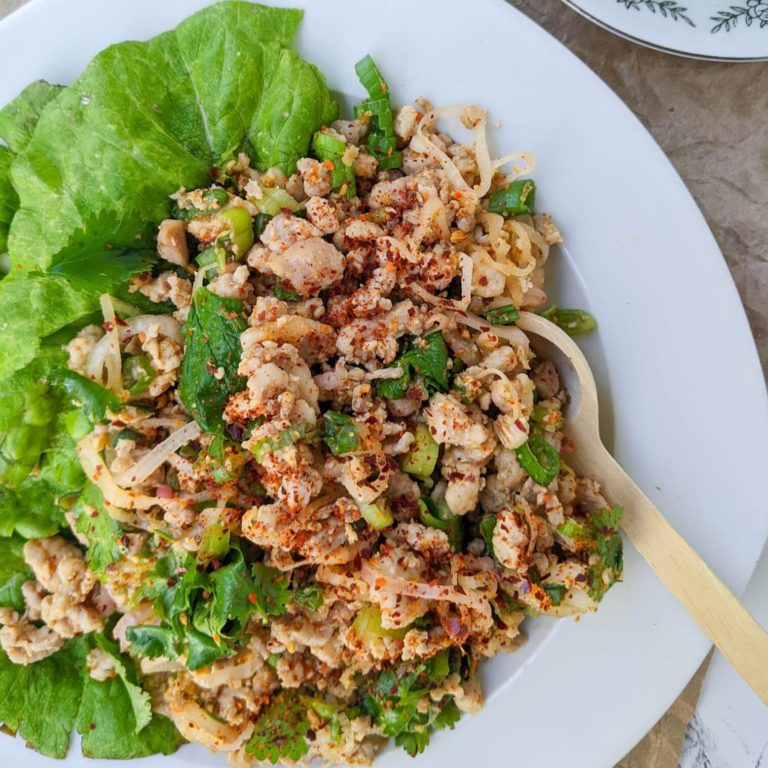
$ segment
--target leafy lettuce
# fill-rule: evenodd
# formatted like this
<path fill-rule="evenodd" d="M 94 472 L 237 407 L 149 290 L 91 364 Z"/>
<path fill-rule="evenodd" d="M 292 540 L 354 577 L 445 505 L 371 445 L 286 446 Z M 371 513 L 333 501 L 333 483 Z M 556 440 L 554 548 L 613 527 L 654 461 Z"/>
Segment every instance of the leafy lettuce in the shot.
<path fill-rule="evenodd" d="M 144 42 L 126 42 L 109 47 L 95 57 L 83 74 L 44 108 L 29 141 L 12 163 L 11 174 L 20 202 L 8 239 L 12 263 L 23 268 L 47 269 L 60 251 L 69 246 L 75 233 L 83 231 L 92 247 L 152 245 L 154 226 L 169 214 L 169 194 L 180 186 L 193 188 L 210 182 L 212 168 L 241 151 L 248 152 L 261 169 L 277 164 L 290 173 L 301 154 L 307 151 L 313 130 L 335 118 L 337 110 L 320 72 L 288 47 L 298 28 L 303 12 L 271 8 L 246 2 L 223 2 L 210 6 L 188 18 L 175 29 Z"/>

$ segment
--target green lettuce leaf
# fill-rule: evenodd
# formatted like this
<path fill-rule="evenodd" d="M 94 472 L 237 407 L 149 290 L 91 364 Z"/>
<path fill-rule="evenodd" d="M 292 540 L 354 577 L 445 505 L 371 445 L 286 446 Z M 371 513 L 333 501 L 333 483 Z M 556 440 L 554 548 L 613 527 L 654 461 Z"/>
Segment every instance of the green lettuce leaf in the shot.
<path fill-rule="evenodd" d="M 83 672 L 84 662 L 88 649 L 87 641 L 82 637 L 69 641 L 54 655 L 33 664 L 25 666 L 13 664 L 0 649 L 0 690 L 4 693 L 0 698 L 0 719 L 8 729 L 19 734 L 33 748 L 50 757 L 63 758 L 68 750 L 71 733 L 77 717 L 84 683 Z"/>
<path fill-rule="evenodd" d="M 113 247 L 151 246 L 155 225 L 169 214 L 169 195 L 180 186 L 193 188 L 210 182 L 212 168 L 239 151 L 249 152 L 260 168 L 278 164 L 289 174 L 299 156 L 307 151 L 313 130 L 335 118 L 337 110 L 321 74 L 289 47 L 303 14 L 299 11 L 269 8 L 245 2 L 221 2 L 201 10 L 172 30 L 145 42 L 126 42 L 111 46 L 97 55 L 80 77 L 44 109 L 29 143 L 13 162 L 12 179 L 21 201 L 8 238 L 12 263 L 25 268 L 46 269 L 78 230 L 84 232 L 93 246 L 105 246 L 103 219 L 116 223 L 107 240 Z"/>
<path fill-rule="evenodd" d="M 192 306 L 185 327 L 185 351 L 179 379 L 179 398 L 205 431 L 222 434 L 224 429 L 222 414 L 229 397 L 245 387 L 246 379 L 237 373 L 241 354 L 240 335 L 248 325 L 241 315 L 243 303 L 237 299 L 221 298 L 202 288 L 193 295 Z M 223 370 L 223 376 L 219 378 L 213 374 L 218 370 Z"/>
<path fill-rule="evenodd" d="M 63 511 L 58 504 L 61 493 L 47 482 L 39 477 L 30 476 L 16 489 L 0 488 L 0 536 L 10 536 L 15 532 L 26 538 L 44 538 L 53 535 L 59 531 L 64 523 Z"/>
<path fill-rule="evenodd" d="M 0 539 L 0 607 L 10 607 L 23 612 L 25 603 L 20 586 L 30 579 L 34 578 L 32 571 L 27 565 L 23 556 L 23 539 L 15 537 Z"/>
<path fill-rule="evenodd" d="M 3 351 L 0 357 L 0 382 L 27 365 L 37 354 L 45 337 L 85 317 L 98 307 L 98 302 L 92 294 L 75 289 L 62 277 L 46 275 L 31 276 L 13 274 L 0 281 L 0 347 Z"/>
<path fill-rule="evenodd" d="M 63 90 L 63 86 L 53 85 L 43 80 L 39 80 L 32 83 L 20 93 L 17 98 L 0 110 L 0 136 L 6 143 L 11 152 L 15 155 L 24 149 L 28 143 L 44 109 Z"/>
<path fill-rule="evenodd" d="M 114 759 L 131 759 L 159 753 L 167 755 L 176 751 L 184 741 L 170 720 L 157 713 L 139 733 L 134 730 L 135 711 L 130 694 L 120 676 L 103 681 L 98 681 L 86 676 L 79 713 L 77 719 L 77 731 L 83 735 L 81 745 L 84 756 L 91 758 Z"/>
<path fill-rule="evenodd" d="M 10 175 L 12 157 L 8 147 L 0 146 L 0 253 L 6 252 L 7 240 L 11 222 L 18 205 L 18 196 L 13 186 Z"/>

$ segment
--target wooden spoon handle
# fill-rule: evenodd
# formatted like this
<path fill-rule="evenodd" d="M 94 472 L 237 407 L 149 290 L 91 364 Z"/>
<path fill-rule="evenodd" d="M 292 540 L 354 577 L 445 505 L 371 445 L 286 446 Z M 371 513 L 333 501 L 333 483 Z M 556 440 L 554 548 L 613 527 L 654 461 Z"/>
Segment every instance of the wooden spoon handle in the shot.
<path fill-rule="evenodd" d="M 623 529 L 645 560 L 764 703 L 768 706 L 768 635 L 721 581 L 664 517 L 605 449 L 603 454 L 590 456 L 590 475 L 599 478 L 608 498 L 624 506 Z"/>

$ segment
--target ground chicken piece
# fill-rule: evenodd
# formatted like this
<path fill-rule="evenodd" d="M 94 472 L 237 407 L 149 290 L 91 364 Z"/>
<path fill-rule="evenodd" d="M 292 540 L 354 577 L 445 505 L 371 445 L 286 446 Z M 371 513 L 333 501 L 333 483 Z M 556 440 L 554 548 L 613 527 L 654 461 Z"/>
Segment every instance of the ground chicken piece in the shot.
<path fill-rule="evenodd" d="M 410 476 L 403 472 L 396 472 L 391 476 L 386 493 L 391 509 L 396 520 L 403 521 L 418 519 L 420 510 L 419 503 L 421 496 L 421 490 L 416 481 Z"/>
<path fill-rule="evenodd" d="M 264 323 L 272 322 L 283 316 L 288 314 L 289 310 L 286 302 L 274 297 L 264 296 L 260 296 L 256 298 L 249 319 L 250 326 L 257 326 Z"/>
<path fill-rule="evenodd" d="M 408 105 L 397 110 L 394 122 L 394 130 L 397 137 L 403 142 L 407 143 L 412 139 L 416 132 L 421 115 L 412 105 Z"/>
<path fill-rule="evenodd" d="M 543 236 L 546 242 L 550 245 L 559 244 L 563 243 L 562 235 L 552 219 L 548 214 L 535 214 L 533 218 L 535 230 Z"/>
<path fill-rule="evenodd" d="M 233 272 L 225 272 L 212 280 L 207 287 L 210 292 L 222 298 L 236 298 L 248 302 L 252 300 L 254 292 L 253 285 L 249 282 L 250 274 L 248 266 L 239 264 Z"/>
<path fill-rule="evenodd" d="M 22 585 L 22 594 L 24 598 L 26 608 L 25 617 L 31 621 L 42 621 L 42 601 L 46 593 L 39 584 L 34 580 L 29 580 Z"/>
<path fill-rule="evenodd" d="M 450 446 L 446 449 L 441 467 L 441 474 L 448 482 L 445 493 L 445 501 L 453 515 L 463 515 L 476 509 L 479 499 L 479 495 L 484 483 L 482 476 L 483 468 L 492 455 L 495 444 L 494 438 L 490 437 L 487 441 L 480 446 L 474 446 L 470 449 L 454 446 Z"/>
<path fill-rule="evenodd" d="M 548 360 L 540 363 L 536 366 L 532 372 L 531 377 L 541 400 L 547 400 L 556 396 L 560 389 L 560 385 L 559 376 L 557 370 L 552 362 Z"/>
<path fill-rule="evenodd" d="M 361 504 L 372 504 L 387 488 L 389 479 L 398 466 L 394 459 L 381 452 L 366 455 L 343 460 L 339 480 L 355 501 Z"/>
<path fill-rule="evenodd" d="M 378 168 L 378 162 L 376 158 L 367 152 L 361 150 L 355 159 L 354 164 L 354 171 L 356 176 L 365 179 L 375 179 Z"/>
<path fill-rule="evenodd" d="M 186 230 L 183 220 L 168 219 L 161 222 L 159 226 L 157 238 L 157 250 L 160 258 L 172 264 L 185 268 L 189 262 L 189 256 L 186 235 Z"/>
<path fill-rule="evenodd" d="M 336 343 L 336 333 L 332 327 L 323 323 L 296 315 L 285 315 L 271 322 L 267 322 L 254 326 L 243 333 L 241 339 L 244 347 L 254 343 L 273 342 L 280 344 L 289 344 L 295 347 L 303 359 L 310 365 L 323 361 L 334 354 Z"/>
<path fill-rule="evenodd" d="M 526 474 L 519 463 L 515 451 L 502 446 L 497 449 L 494 458 L 494 462 L 497 473 L 486 476 L 486 483 L 480 499 L 483 509 L 487 512 L 495 513 L 502 508 L 509 505 L 513 493 L 519 490 L 526 478 Z"/>
<path fill-rule="evenodd" d="M 497 269 L 490 265 L 487 259 L 483 257 L 483 251 L 477 250 L 472 255 L 473 266 L 472 283 L 472 295 L 487 298 L 491 298 L 502 295 L 505 289 L 506 281 L 506 276 Z"/>
<path fill-rule="evenodd" d="M 336 120 L 331 125 L 331 129 L 339 134 L 343 137 L 347 144 L 355 145 L 360 144 L 366 133 L 368 126 L 367 122 L 360 120 Z"/>
<path fill-rule="evenodd" d="M 398 350 L 397 339 L 407 333 L 419 336 L 423 329 L 424 319 L 418 312 L 410 299 L 396 304 L 391 311 L 376 318 L 355 320 L 342 328 L 337 336 L 336 345 L 338 352 L 351 360 L 357 360 L 366 362 L 378 359 L 385 363 L 389 363 L 396 357 Z"/>
<path fill-rule="evenodd" d="M 450 556 L 451 548 L 448 536 L 444 531 L 425 526 L 419 523 L 410 523 L 402 522 L 394 530 L 392 538 L 405 544 L 430 560 L 438 560 Z"/>
<path fill-rule="evenodd" d="M 331 179 L 331 169 L 326 164 L 310 158 L 302 158 L 297 163 L 297 169 L 303 181 L 305 194 L 309 197 L 314 196 L 324 196 L 329 194 L 332 188 Z"/>
<path fill-rule="evenodd" d="M 339 229 L 340 225 L 339 216 L 340 212 L 337 204 L 330 200 L 318 196 L 309 198 L 306 203 L 306 208 L 307 218 L 312 224 L 318 228 L 323 235 L 333 234 Z"/>
<path fill-rule="evenodd" d="M 117 673 L 116 664 L 114 657 L 100 648 L 95 646 L 87 655 L 86 662 L 90 677 L 95 680 L 104 681 L 115 677 Z"/>
<path fill-rule="evenodd" d="M 521 496 L 516 496 L 514 506 L 502 509 L 498 512 L 492 540 L 495 557 L 507 568 L 520 573 L 525 573 L 531 564 L 531 559 L 536 547 L 537 539 L 545 524 L 533 512 L 529 504 Z"/>
<path fill-rule="evenodd" d="M 81 551 L 60 537 L 53 537 L 48 539 L 28 540 L 24 546 L 24 557 L 42 587 L 50 593 L 43 598 L 40 605 L 41 618 L 52 630 L 63 637 L 70 637 L 101 629 L 104 623 L 104 612 L 94 601 L 97 577 L 88 569 Z M 110 603 L 106 612 L 114 607 Z"/>
<path fill-rule="evenodd" d="M 96 325 L 87 325 L 67 344 L 67 351 L 69 356 L 68 363 L 68 367 L 73 370 L 85 375 L 85 370 L 87 366 L 89 358 L 98 341 L 103 337 L 104 333 L 103 329 Z"/>
<path fill-rule="evenodd" d="M 475 417 L 468 407 L 463 405 L 450 395 L 436 393 L 430 400 L 430 405 L 425 411 L 426 420 L 431 433 L 436 442 L 440 444 L 463 446 L 477 446 L 487 442 L 490 436 L 488 431 L 479 419 Z"/>
<path fill-rule="evenodd" d="M 303 202 L 307 197 L 301 175 L 298 173 L 293 173 L 287 180 L 285 190 L 298 202 Z"/>
<path fill-rule="evenodd" d="M 260 237 L 261 243 L 271 251 L 279 253 L 284 251 L 293 245 L 307 239 L 320 237 L 321 231 L 307 220 L 289 213 L 279 213 L 269 221 Z"/>
<path fill-rule="evenodd" d="M 371 209 L 391 207 L 403 210 L 412 208 L 417 200 L 418 180 L 410 175 L 391 181 L 382 181 L 373 186 L 369 195 L 368 202 Z"/>
<path fill-rule="evenodd" d="M 0 608 L 0 645 L 10 660 L 15 664 L 25 665 L 34 663 L 48 657 L 61 648 L 64 643 L 64 638 L 46 626 L 38 627 L 26 618 L 9 608 Z"/>
<path fill-rule="evenodd" d="M 162 273 L 148 283 L 140 278 L 134 280 L 130 289 L 133 293 L 137 290 L 153 302 L 160 303 L 169 300 L 179 309 L 189 307 L 191 303 L 192 285 L 190 281 L 181 278 L 173 272 L 169 271 Z"/>
<path fill-rule="evenodd" d="M 159 374 L 175 371 L 181 366 L 183 353 L 180 345 L 175 341 L 160 335 L 160 327 L 155 324 L 150 326 L 147 330 L 140 333 L 141 348 L 149 357 L 152 366 Z"/>

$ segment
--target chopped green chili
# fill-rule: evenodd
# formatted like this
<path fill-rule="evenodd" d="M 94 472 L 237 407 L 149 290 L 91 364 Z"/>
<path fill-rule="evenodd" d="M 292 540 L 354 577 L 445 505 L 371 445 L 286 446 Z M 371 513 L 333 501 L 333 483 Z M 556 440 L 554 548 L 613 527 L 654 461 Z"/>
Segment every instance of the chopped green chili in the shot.
<path fill-rule="evenodd" d="M 533 433 L 526 443 L 516 449 L 517 458 L 520 464 L 536 483 L 543 486 L 549 485 L 559 473 L 560 462 L 558 453 L 539 433 Z"/>
<path fill-rule="evenodd" d="M 575 335 L 585 333 L 594 329 L 597 325 L 595 318 L 590 314 L 584 310 L 578 309 L 560 309 L 554 304 L 540 315 L 554 323 L 563 330 L 570 335 Z"/>
<path fill-rule="evenodd" d="M 495 307 L 485 310 L 480 314 L 492 325 L 505 325 L 512 324 L 519 319 L 520 315 L 518 310 L 513 303 L 501 306 Z"/>
<path fill-rule="evenodd" d="M 138 355 L 125 358 L 122 370 L 124 387 L 127 391 L 130 397 L 138 397 L 144 394 L 148 390 L 150 382 L 155 378 L 156 372 L 147 355 Z"/>
<path fill-rule="evenodd" d="M 254 238 L 252 219 L 248 211 L 243 207 L 237 207 L 230 208 L 219 213 L 219 217 L 227 223 L 231 232 L 231 241 L 236 248 L 238 256 L 244 256 L 253 244 Z"/>
<path fill-rule="evenodd" d="M 532 214 L 534 210 L 536 186 L 534 181 L 530 179 L 519 179 L 493 194 L 489 200 L 488 211 L 506 216 Z"/>

